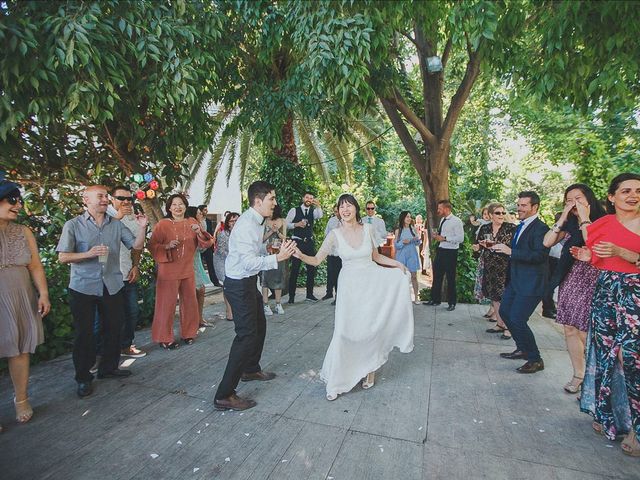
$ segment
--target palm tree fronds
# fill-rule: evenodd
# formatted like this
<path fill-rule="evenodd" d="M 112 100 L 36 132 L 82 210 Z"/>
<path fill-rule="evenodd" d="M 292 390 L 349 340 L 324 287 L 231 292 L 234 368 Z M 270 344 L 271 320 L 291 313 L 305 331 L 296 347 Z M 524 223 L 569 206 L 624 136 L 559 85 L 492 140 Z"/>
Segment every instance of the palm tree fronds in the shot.
<path fill-rule="evenodd" d="M 319 147 L 314 134 L 308 124 L 302 120 L 297 120 L 294 126 L 295 130 L 300 141 L 310 158 L 312 167 L 321 178 L 327 183 L 330 181 L 328 169 L 327 170 L 325 155 Z"/>

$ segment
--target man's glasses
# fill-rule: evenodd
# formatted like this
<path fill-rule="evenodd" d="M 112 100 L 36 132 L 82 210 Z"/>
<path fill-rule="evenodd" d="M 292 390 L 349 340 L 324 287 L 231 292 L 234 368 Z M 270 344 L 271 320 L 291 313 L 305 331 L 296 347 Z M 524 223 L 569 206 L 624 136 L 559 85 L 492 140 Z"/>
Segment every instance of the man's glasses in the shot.
<path fill-rule="evenodd" d="M 116 196 L 112 197 L 120 201 L 127 201 L 131 202 L 133 201 L 133 197 L 131 196 Z"/>
<path fill-rule="evenodd" d="M 494 211 L 493 214 L 496 215 L 506 215 L 506 212 L 502 211 Z"/>
<path fill-rule="evenodd" d="M 375 210 L 375 207 L 366 207 L 366 210 Z"/>
<path fill-rule="evenodd" d="M 19 195 L 12 195 L 4 198 L 10 203 L 8 204 L 15 205 L 19 202 L 22 204 L 24 204 L 24 202 L 21 196 Z"/>

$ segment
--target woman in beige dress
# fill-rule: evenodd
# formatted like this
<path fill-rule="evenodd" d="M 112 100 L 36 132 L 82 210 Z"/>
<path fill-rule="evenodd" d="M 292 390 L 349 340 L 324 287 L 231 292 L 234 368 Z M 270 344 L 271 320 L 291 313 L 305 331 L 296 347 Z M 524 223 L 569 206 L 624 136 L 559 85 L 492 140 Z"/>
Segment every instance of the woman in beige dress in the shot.
<path fill-rule="evenodd" d="M 28 387 L 30 356 L 44 340 L 42 319 L 50 310 L 47 284 L 44 269 L 40 261 L 35 239 L 31 231 L 26 227 L 15 223 L 23 204 L 18 184 L 0 178 L 0 357 L 8 359 L 9 370 L 14 388 L 14 400 L 16 419 L 19 423 L 26 423 L 32 418 L 33 412 L 28 399 Z"/>

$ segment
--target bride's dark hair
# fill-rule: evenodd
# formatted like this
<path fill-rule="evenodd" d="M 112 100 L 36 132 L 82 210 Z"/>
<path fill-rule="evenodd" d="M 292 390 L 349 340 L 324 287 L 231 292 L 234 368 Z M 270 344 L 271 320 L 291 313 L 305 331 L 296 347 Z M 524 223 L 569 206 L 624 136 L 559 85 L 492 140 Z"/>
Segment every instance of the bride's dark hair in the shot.
<path fill-rule="evenodd" d="M 357 201 L 354 196 L 348 193 L 343 193 L 338 199 L 337 205 L 339 209 L 342 204 L 347 203 L 354 206 L 356 210 L 356 219 L 359 224 L 362 224 L 362 221 L 360 213 L 360 207 Z"/>

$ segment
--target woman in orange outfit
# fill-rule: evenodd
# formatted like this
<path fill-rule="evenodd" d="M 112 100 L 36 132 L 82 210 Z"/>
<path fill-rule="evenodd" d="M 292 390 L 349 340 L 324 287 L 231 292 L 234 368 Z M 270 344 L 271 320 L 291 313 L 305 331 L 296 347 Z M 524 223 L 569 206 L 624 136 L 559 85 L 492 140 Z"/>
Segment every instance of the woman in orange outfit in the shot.
<path fill-rule="evenodd" d="M 152 340 L 159 343 L 164 349 L 171 350 L 179 347 L 178 343 L 174 341 L 173 324 L 176 303 L 179 293 L 180 303 L 180 325 L 181 337 L 186 344 L 192 344 L 197 333 L 199 322 L 198 304 L 195 291 L 195 278 L 193 260 L 198 248 L 209 248 L 213 243 L 213 237 L 201 228 L 200 224 L 194 219 L 184 217 L 189 201 L 181 194 L 172 194 L 166 202 L 167 217 L 158 222 L 153 231 L 149 248 L 158 265 L 155 308 L 152 330 Z"/>

